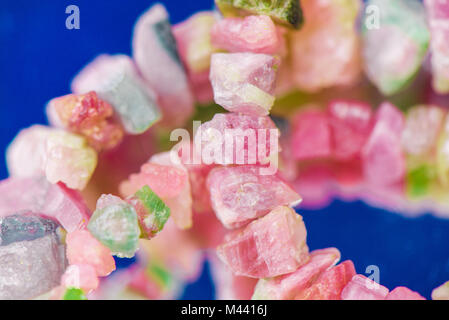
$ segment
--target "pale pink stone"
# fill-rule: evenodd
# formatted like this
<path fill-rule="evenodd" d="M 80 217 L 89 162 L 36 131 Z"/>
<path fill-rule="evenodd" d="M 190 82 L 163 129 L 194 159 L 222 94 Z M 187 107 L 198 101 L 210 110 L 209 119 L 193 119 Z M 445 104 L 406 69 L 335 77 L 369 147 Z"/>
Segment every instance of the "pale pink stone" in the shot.
<path fill-rule="evenodd" d="M 420 294 L 409 289 L 405 287 L 397 287 L 391 291 L 386 297 L 386 300 L 426 300 L 425 298 L 420 295 Z"/>
<path fill-rule="evenodd" d="M 260 167 L 256 166 L 237 166 L 235 167 L 225 167 L 213 169 L 209 175 L 207 182 L 211 196 L 211 201 L 215 212 L 220 221 L 228 228 L 235 228 L 240 227 L 266 214 L 279 205 L 284 205 L 295 206 L 301 201 L 301 197 L 279 178 L 275 175 L 260 175 Z"/>
<path fill-rule="evenodd" d="M 140 17 L 135 25 L 133 39 L 133 57 L 140 72 L 145 80 L 158 96 L 159 103 L 163 112 L 163 122 L 174 125 L 181 125 L 191 116 L 194 110 L 193 97 L 183 66 L 178 54 L 175 40 L 172 34 L 167 12 L 163 5 L 157 4 L 153 6 Z"/>
<path fill-rule="evenodd" d="M 258 16 L 248 16 L 244 18 L 225 18 L 217 21 L 214 25 L 211 31 L 212 44 L 216 47 L 231 52 L 248 52 L 273 54 L 279 51 L 281 42 L 275 25 L 269 16 L 262 15 Z"/>
<path fill-rule="evenodd" d="M 98 200 L 97 201 L 96 206 L 96 210 L 100 210 L 106 207 L 115 205 L 120 204 L 126 204 L 126 202 L 122 199 L 119 197 L 109 194 L 102 194 Z"/>
<path fill-rule="evenodd" d="M 211 62 L 210 78 L 214 92 L 214 98 L 216 103 L 222 106 L 229 111 L 258 115 L 267 115 L 269 112 L 274 102 L 274 92 L 275 86 L 276 72 L 279 66 L 279 60 L 269 55 L 264 54 L 246 53 L 217 53 L 212 55 Z"/>
<path fill-rule="evenodd" d="M 337 263 L 340 259 L 340 253 L 338 249 L 334 248 L 328 248 L 311 252 L 309 260 L 302 266 L 293 272 L 282 276 L 270 279 L 260 279 L 254 292 L 253 299 L 258 300 L 280 300 L 293 299 L 297 294 L 310 286 L 312 282 L 320 276 L 324 272 Z"/>
<path fill-rule="evenodd" d="M 93 290 L 97 288 L 99 284 L 99 280 L 96 271 L 94 267 L 88 264 L 75 264 L 69 266 L 66 270 L 61 279 L 61 284 L 67 288 L 79 288 L 83 290 L 86 294 Z"/>
<path fill-rule="evenodd" d="M 433 290 L 431 295 L 433 300 L 449 300 L 449 281 L 445 283 L 438 287 Z"/>
<path fill-rule="evenodd" d="M 368 104 L 360 102 L 339 100 L 331 102 L 328 107 L 329 119 L 332 134 L 333 148 L 333 154 L 335 158 L 345 160 L 359 156 L 360 152 L 370 133 L 372 126 L 372 113 L 371 108 Z"/>
<path fill-rule="evenodd" d="M 230 234 L 225 237 L 225 242 L 217 248 L 217 253 L 221 260 L 228 265 L 235 275 L 258 278 L 274 277 L 294 271 L 308 260 L 308 248 L 306 242 L 306 238 L 307 232 L 301 216 L 295 213 L 293 209 L 281 206 L 276 208 L 264 217 L 252 222 L 242 230 L 236 231 Z"/>
<path fill-rule="evenodd" d="M 355 275 L 352 279 L 343 290 L 341 294 L 342 300 L 384 300 L 387 296 L 389 294 L 389 290 L 385 287 L 373 281 L 362 275 Z"/>
<path fill-rule="evenodd" d="M 73 232 L 68 233 L 66 239 L 66 252 L 67 258 L 70 264 L 88 264 L 94 267 L 98 276 L 106 276 L 115 270 L 115 263 L 110 250 L 93 237 L 88 230 L 78 230 Z"/>
<path fill-rule="evenodd" d="M 71 232 L 86 226 L 89 219 L 90 213 L 81 196 L 77 191 L 68 189 L 62 184 L 50 184 L 45 177 L 26 178 L 19 179 L 17 178 L 10 178 L 0 182 L 0 216 L 5 216 L 25 210 L 29 210 L 33 212 L 40 212 L 46 216 L 57 220 L 66 231 Z"/>
<path fill-rule="evenodd" d="M 310 109 L 308 110 L 300 111 L 293 120 L 293 125 L 291 143 L 292 156 L 296 159 L 301 160 L 316 158 L 321 158 L 330 156 L 332 152 L 331 147 L 331 135 L 328 116 L 324 111 L 317 109 Z"/>
<path fill-rule="evenodd" d="M 383 102 L 379 107 L 375 116 L 376 123 L 380 122 L 384 122 L 388 126 L 392 133 L 397 135 L 401 136 L 404 129 L 405 121 L 405 116 L 397 107 L 392 104 L 388 102 Z"/>

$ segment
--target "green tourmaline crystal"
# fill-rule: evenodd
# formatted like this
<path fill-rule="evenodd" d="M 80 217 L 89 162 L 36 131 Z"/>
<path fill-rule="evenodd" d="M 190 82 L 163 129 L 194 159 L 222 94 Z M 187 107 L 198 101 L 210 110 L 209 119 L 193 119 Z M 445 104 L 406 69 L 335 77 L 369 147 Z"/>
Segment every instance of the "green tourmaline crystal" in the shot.
<path fill-rule="evenodd" d="M 407 177 L 407 191 L 410 196 L 414 198 L 424 196 L 428 194 L 431 182 L 435 179 L 436 174 L 434 168 L 426 164 L 417 167 L 409 171 Z"/>
<path fill-rule="evenodd" d="M 63 297 L 63 300 L 87 300 L 87 298 L 82 290 L 78 288 L 68 288 L 65 293 Z"/>

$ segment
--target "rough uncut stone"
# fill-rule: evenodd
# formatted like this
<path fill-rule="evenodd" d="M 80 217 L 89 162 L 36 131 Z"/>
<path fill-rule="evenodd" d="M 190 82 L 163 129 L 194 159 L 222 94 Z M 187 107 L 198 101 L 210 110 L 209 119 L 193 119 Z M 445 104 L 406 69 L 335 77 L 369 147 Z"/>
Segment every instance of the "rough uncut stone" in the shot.
<path fill-rule="evenodd" d="M 64 246 L 60 244 L 56 235 L 53 233 L 40 238 L 28 241 L 15 242 L 5 246 L 0 246 L 0 300 L 9 299 L 27 299 L 36 297 L 48 291 L 58 285 L 65 268 Z"/>
<path fill-rule="evenodd" d="M 140 235 L 140 231 L 137 213 L 133 206 L 122 200 L 119 204 L 114 199 L 114 203 L 110 203 L 103 207 L 100 205 L 95 211 L 90 219 L 87 227 L 91 234 L 107 247 L 111 250 L 112 254 L 121 257 L 133 257 L 138 248 L 138 242 Z M 109 197 L 112 195 L 102 195 L 102 197 Z M 103 206 L 106 200 L 102 200 L 101 203 Z"/>
<path fill-rule="evenodd" d="M 391 291 L 386 297 L 386 300 L 426 300 L 426 299 L 416 292 L 413 291 L 405 287 L 397 287 Z"/>
<path fill-rule="evenodd" d="M 363 25 L 363 51 L 365 72 L 370 79 L 384 95 L 390 95 L 399 91 L 412 79 L 421 65 L 425 56 L 429 42 L 429 33 L 426 22 L 424 6 L 417 0 L 399 0 L 395 1 L 383 0 L 369 0 L 366 5 L 378 8 L 378 15 L 374 17 L 367 11 L 362 21 L 367 21 Z M 371 20 L 379 19 L 378 24 Z"/>
<path fill-rule="evenodd" d="M 52 99 L 47 106 L 47 116 L 50 123 L 54 126 L 64 128 L 72 132 L 85 136 L 89 144 L 98 151 L 113 148 L 121 142 L 123 137 L 123 130 L 112 118 L 114 114 L 113 108 L 106 102 L 98 98 L 96 92 L 92 91 L 85 94 L 79 95 L 72 94 Z"/>
<path fill-rule="evenodd" d="M 438 287 L 433 290 L 431 296 L 432 296 L 432 300 L 449 300 L 449 281 L 445 283 Z"/>
<path fill-rule="evenodd" d="M 181 125 L 190 117 L 193 111 L 193 98 L 184 68 L 178 54 L 176 42 L 172 33 L 171 27 L 166 9 L 160 3 L 153 6 L 141 16 L 135 25 L 133 39 L 133 57 L 136 64 L 144 79 L 157 94 L 159 103 L 163 112 L 163 122 L 172 125 Z"/>
<path fill-rule="evenodd" d="M 83 290 L 76 288 L 68 288 L 65 292 L 62 298 L 64 300 L 87 300 L 87 298 L 84 293 Z"/>
<path fill-rule="evenodd" d="M 235 231 L 225 237 L 225 242 L 217 248 L 217 253 L 221 260 L 228 265 L 235 275 L 257 278 L 273 277 L 288 273 L 293 271 L 306 262 L 308 258 L 308 248 L 306 242 L 306 238 L 307 232 L 301 216 L 297 215 L 291 208 L 281 206 L 276 208 L 264 217 L 252 222 L 242 230 Z"/>
<path fill-rule="evenodd" d="M 92 236 L 88 230 L 76 230 L 76 231 L 68 233 L 66 238 L 67 252 L 67 258 L 70 264 L 88 264 L 94 267 L 98 276 L 106 276 L 115 270 L 115 262 L 109 249 Z"/>
<path fill-rule="evenodd" d="M 77 191 L 68 189 L 63 184 L 50 184 L 45 177 L 36 177 L 32 178 L 25 178 L 21 179 L 15 178 L 10 178 L 0 182 L 0 216 L 2 217 L 14 214 L 21 211 L 29 211 L 41 213 L 46 216 L 54 219 L 58 221 L 64 229 L 70 232 L 84 227 L 89 219 L 90 213 L 81 196 Z"/>
<path fill-rule="evenodd" d="M 441 183 L 445 186 L 449 185 L 449 117 L 447 114 L 443 124 L 443 127 L 438 140 L 436 153 L 437 157 L 436 160 L 436 165 L 438 177 Z"/>
<path fill-rule="evenodd" d="M 113 56 L 104 54 L 99 56 L 82 70 L 75 78 L 72 83 L 72 92 L 79 94 L 86 93 L 92 91 L 96 91 L 99 97 L 108 102 L 112 106 L 119 117 L 127 133 L 132 134 L 140 134 L 144 132 L 160 118 L 160 113 L 153 93 L 140 79 L 133 63 L 131 59 L 124 55 L 115 55 Z"/>
<path fill-rule="evenodd" d="M 277 22 L 285 26 L 298 29 L 302 24 L 303 20 L 303 16 L 299 0 L 266 1 L 262 0 L 249 1 L 241 0 L 215 0 L 216 4 L 222 13 L 226 16 L 244 15 L 246 12 L 261 15 L 269 15 Z"/>
<path fill-rule="evenodd" d="M 429 24 L 431 36 L 431 51 L 432 55 L 431 58 L 433 78 L 433 86 L 434 90 L 441 94 L 449 93 L 449 63 L 447 58 L 449 55 L 449 1 L 433 0 L 423 0 L 427 10 L 428 25 Z"/>
<path fill-rule="evenodd" d="M 273 54 L 280 50 L 281 42 L 276 26 L 268 16 L 260 15 L 262 16 L 250 16 L 243 18 L 227 18 L 217 21 L 214 25 L 211 31 L 211 37 L 213 45 L 218 48 L 226 50 L 230 52 L 247 52 Z"/>
<path fill-rule="evenodd" d="M 293 272 L 282 276 L 270 279 L 260 279 L 257 285 L 252 299 L 257 300 L 281 300 L 292 299 L 300 292 L 306 289 L 310 286 L 314 279 L 316 279 L 324 272 L 337 263 L 340 259 L 340 252 L 335 248 L 328 248 L 311 252 L 309 260 L 302 266 Z"/>
<path fill-rule="evenodd" d="M 389 290 L 385 287 L 373 281 L 362 275 L 355 275 L 352 279 L 343 290 L 341 294 L 342 300 L 384 300 L 387 296 L 389 294 Z"/>
<path fill-rule="evenodd" d="M 301 197 L 295 192 L 285 183 L 275 175 L 260 175 L 260 167 L 256 166 L 237 166 L 235 167 L 225 167 L 213 169 L 209 175 L 207 184 L 211 195 L 211 202 L 217 216 L 226 228 L 235 228 L 240 227 L 266 214 L 279 205 L 284 205 L 295 206 L 301 201 Z"/>
<path fill-rule="evenodd" d="M 314 92 L 328 87 L 353 84 L 357 81 L 361 72 L 361 64 L 359 50 L 359 37 L 355 26 L 358 14 L 363 2 L 359 0 L 306 0 L 301 3 L 304 9 L 305 21 L 304 26 L 299 31 L 291 33 L 290 41 L 291 47 L 290 51 L 292 60 L 290 68 L 286 68 L 286 73 L 291 74 L 292 80 L 298 88 L 305 91 Z"/>
<path fill-rule="evenodd" d="M 340 100 L 331 102 L 328 107 L 329 121 L 332 134 L 331 134 L 333 145 L 333 154 L 336 159 L 347 160 L 351 158 L 358 157 L 363 146 L 368 138 L 372 128 L 372 119 L 373 117 L 371 108 L 367 103 Z"/>
<path fill-rule="evenodd" d="M 94 267 L 88 264 L 77 264 L 73 265 L 70 265 L 66 270 L 61 279 L 61 283 L 64 287 L 69 288 L 78 288 L 82 290 L 86 293 L 88 293 L 93 290 L 97 289 L 99 284 L 99 280 L 96 271 Z"/>
<path fill-rule="evenodd" d="M 216 103 L 222 106 L 229 111 L 258 115 L 267 115 L 269 112 L 275 100 L 274 94 L 276 73 L 280 62 L 277 58 L 266 54 L 244 53 L 216 53 L 212 55 L 211 62 L 210 78 L 214 92 L 214 98 Z"/>

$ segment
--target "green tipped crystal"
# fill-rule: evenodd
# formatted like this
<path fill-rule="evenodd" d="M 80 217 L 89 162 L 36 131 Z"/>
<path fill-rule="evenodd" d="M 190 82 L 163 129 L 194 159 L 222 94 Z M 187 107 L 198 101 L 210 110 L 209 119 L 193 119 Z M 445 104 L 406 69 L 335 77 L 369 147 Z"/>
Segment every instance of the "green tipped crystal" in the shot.
<path fill-rule="evenodd" d="M 63 297 L 63 300 L 88 300 L 83 291 L 84 290 L 82 290 L 78 288 L 68 288 L 65 293 Z"/>
<path fill-rule="evenodd" d="M 148 277 L 155 281 L 159 286 L 161 288 L 166 288 L 171 287 L 174 281 L 172 275 L 163 265 L 156 261 L 150 261 L 146 269 L 146 273 Z"/>
<path fill-rule="evenodd" d="M 87 227 L 94 237 L 98 239 L 103 244 L 110 249 L 113 254 L 119 257 L 133 257 L 138 248 L 138 242 L 140 235 L 140 231 L 137 214 L 135 210 L 130 204 L 123 202 L 110 205 L 95 211 L 91 218 Z"/>
<path fill-rule="evenodd" d="M 223 14 L 225 16 L 237 16 L 249 14 L 269 15 L 275 22 L 292 28 L 299 29 L 303 22 L 303 15 L 299 0 L 214 0 L 217 6 Z"/>
<path fill-rule="evenodd" d="M 408 172 L 407 177 L 407 191 L 409 195 L 413 198 L 415 198 L 427 195 L 429 193 L 429 189 L 431 185 L 431 182 L 435 179 L 436 175 L 435 169 L 428 165 L 424 164 L 420 166 L 413 169 Z"/>

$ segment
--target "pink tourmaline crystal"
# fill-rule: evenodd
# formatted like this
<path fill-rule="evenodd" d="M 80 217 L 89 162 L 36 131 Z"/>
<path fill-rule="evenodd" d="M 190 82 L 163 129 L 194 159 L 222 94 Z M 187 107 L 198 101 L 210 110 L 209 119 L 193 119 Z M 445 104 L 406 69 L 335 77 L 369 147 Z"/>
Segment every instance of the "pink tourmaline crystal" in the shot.
<path fill-rule="evenodd" d="M 260 279 L 257 285 L 252 299 L 259 300 L 280 300 L 293 299 L 296 295 L 309 287 L 313 281 L 319 277 L 324 272 L 337 263 L 340 258 L 340 252 L 335 248 L 326 248 L 328 249 L 316 250 L 310 253 L 310 259 L 302 266 L 293 272 L 282 276 L 270 279 Z"/>
<path fill-rule="evenodd" d="M 397 287 L 391 291 L 386 297 L 386 300 L 426 300 L 426 299 L 416 292 L 413 291 L 405 287 Z"/>
<path fill-rule="evenodd" d="M 61 283 L 64 287 L 69 288 L 78 288 L 82 289 L 86 294 L 93 290 L 97 289 L 99 284 L 99 280 L 96 271 L 94 267 L 88 264 L 75 264 L 69 266 L 66 270 L 61 279 Z"/>
<path fill-rule="evenodd" d="M 208 180 L 208 185 L 211 196 L 212 205 L 217 216 L 226 228 L 235 228 L 240 227 L 266 214 L 279 205 L 286 205 L 295 206 L 301 201 L 301 197 L 279 178 L 275 175 L 262 175 L 259 173 L 260 167 L 256 166 L 238 166 L 234 167 L 225 167 L 213 169 L 209 175 Z"/>
<path fill-rule="evenodd" d="M 301 160 L 326 157 L 331 156 L 331 135 L 328 116 L 324 111 L 317 109 L 310 109 L 308 110 L 301 111 L 293 118 L 291 145 L 292 156 L 296 159 Z"/>
<path fill-rule="evenodd" d="M 141 16 L 135 25 L 133 39 L 133 57 L 140 72 L 145 80 L 158 96 L 158 100 L 163 112 L 163 122 L 174 125 L 182 125 L 191 115 L 193 111 L 193 98 L 185 72 L 177 50 L 175 39 L 171 31 L 171 26 L 168 19 L 168 15 L 163 5 L 157 3 Z"/>
<path fill-rule="evenodd" d="M 369 136 L 372 126 L 372 114 L 371 107 L 367 104 L 360 102 L 344 101 L 340 100 L 331 102 L 328 107 L 329 121 L 331 127 L 333 146 L 333 153 L 334 157 L 341 160 L 345 160 L 359 156 L 361 150 Z"/>
<path fill-rule="evenodd" d="M 88 264 L 94 267 L 98 276 L 106 276 L 115 270 L 115 263 L 110 250 L 93 237 L 88 230 L 79 230 L 68 233 L 66 239 L 67 250 L 66 252 L 68 260 L 70 264 Z"/>
<path fill-rule="evenodd" d="M 242 230 L 235 231 L 225 237 L 225 242 L 217 248 L 218 255 L 236 275 L 259 278 L 273 277 L 288 273 L 293 271 L 306 262 L 308 258 L 308 248 L 306 242 L 306 238 L 307 232 L 301 216 L 296 214 L 294 210 L 285 206 L 281 206 L 276 208 L 264 217 L 252 222 Z"/>
<path fill-rule="evenodd" d="M 383 103 L 377 113 L 376 122 L 369 138 L 362 151 L 362 156 L 364 175 L 369 182 L 378 185 L 389 185 L 399 182 L 403 179 L 405 172 L 405 157 L 402 150 L 401 143 L 401 136 L 404 125 L 404 115 L 395 107 L 389 103 Z"/>
<path fill-rule="evenodd" d="M 251 15 L 244 18 L 225 18 L 217 21 L 214 25 L 211 31 L 212 44 L 216 47 L 222 49 L 232 52 L 248 52 L 273 54 L 279 51 L 281 43 L 276 27 L 270 17 L 265 15 L 255 16 Z"/>
<path fill-rule="evenodd" d="M 217 53 L 212 55 L 211 62 L 210 78 L 214 92 L 214 96 L 215 102 L 231 112 L 237 112 L 258 115 L 267 115 L 269 112 L 275 100 L 274 94 L 276 73 L 279 63 L 278 59 L 266 54 L 244 53 Z"/>
<path fill-rule="evenodd" d="M 355 275 L 343 290 L 341 294 L 342 300 L 383 300 L 388 296 L 389 290 L 385 287 L 373 281 L 362 275 Z"/>

